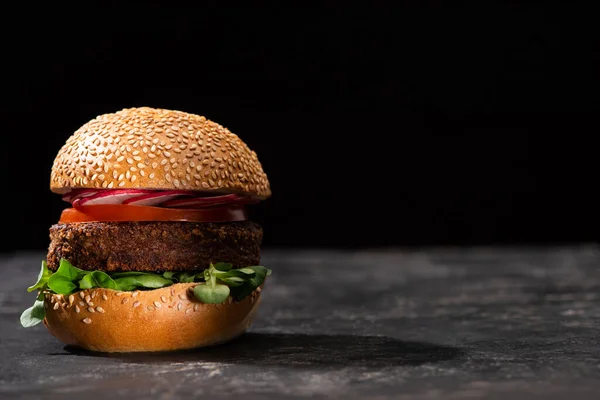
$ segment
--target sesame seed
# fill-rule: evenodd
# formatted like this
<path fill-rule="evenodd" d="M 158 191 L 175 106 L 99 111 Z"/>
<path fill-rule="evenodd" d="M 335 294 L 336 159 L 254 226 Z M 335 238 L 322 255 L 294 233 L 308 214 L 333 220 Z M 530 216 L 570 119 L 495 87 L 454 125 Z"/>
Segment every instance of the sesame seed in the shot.
<path fill-rule="evenodd" d="M 187 298 L 185 295 L 181 294 L 179 294 L 178 297 L 183 300 L 186 300 Z"/>
<path fill-rule="evenodd" d="M 75 305 L 75 309 L 76 313 L 79 313 L 80 311 L 80 309 L 78 305 Z"/>
<path fill-rule="evenodd" d="M 182 303 L 178 303 L 177 305 L 177 309 L 179 312 L 182 308 Z"/>
<path fill-rule="evenodd" d="M 188 310 L 187 308 L 185 312 L 186 314 L 192 312 L 192 309 L 190 308 Z"/>
<path fill-rule="evenodd" d="M 160 308 L 162 307 L 161 303 L 157 302 L 159 301 L 154 301 L 153 305 L 154 304 L 156 308 Z"/>
<path fill-rule="evenodd" d="M 57 301 L 54 305 L 53 309 L 56 310 L 59 308 L 60 305 Z"/>
<path fill-rule="evenodd" d="M 90 301 L 91 302 L 87 302 L 88 307 L 89 306 L 92 306 L 93 308 L 94 304 L 94 303 Z"/>
<path fill-rule="evenodd" d="M 167 301 L 165 296 L 161 296 L 160 298 L 163 303 L 166 303 Z"/>
<path fill-rule="evenodd" d="M 134 308 L 139 306 L 141 303 L 139 301 L 135 301 L 133 304 L 133 306 Z"/>
<path fill-rule="evenodd" d="M 132 297 L 136 297 L 139 293 L 139 291 L 135 291 L 132 293 Z"/>
<path fill-rule="evenodd" d="M 128 302 L 128 298 L 126 297 L 121 300 L 121 304 L 126 304 Z"/>
<path fill-rule="evenodd" d="M 94 313 L 95 312 L 94 308 L 90 306 L 90 307 L 87 308 L 87 311 L 91 313 Z"/>
<path fill-rule="evenodd" d="M 80 291 L 79 294 L 80 298 L 83 299 L 85 298 L 85 293 L 82 291 Z"/>
<path fill-rule="evenodd" d="M 85 301 L 89 303 L 91 301 L 91 297 L 90 295 L 86 295 L 85 297 Z"/>
<path fill-rule="evenodd" d="M 83 307 L 84 305 L 85 307 L 85 302 L 83 301 L 81 301 L 80 300 L 79 305 Z"/>
<path fill-rule="evenodd" d="M 199 308 L 199 304 L 195 304 L 193 309 L 195 313 Z"/>
<path fill-rule="evenodd" d="M 81 321 L 84 322 L 85 324 L 89 324 L 93 321 L 89 318 L 85 318 Z"/>
<path fill-rule="evenodd" d="M 103 293 L 102 296 L 103 300 L 108 300 L 108 296 L 107 295 Z"/>
<path fill-rule="evenodd" d="M 98 306 L 97 308 L 96 306 L 96 311 L 100 313 L 104 313 L 105 311 L 102 307 Z"/>
<path fill-rule="evenodd" d="M 118 292 L 116 292 L 115 295 L 117 296 L 121 296 L 125 293 L 120 291 Z"/>
<path fill-rule="evenodd" d="M 71 296 L 70 294 L 68 298 L 69 304 L 70 305 L 72 305 L 74 301 L 74 297 L 71 293 Z"/>
<path fill-rule="evenodd" d="M 152 311 L 156 309 L 152 306 L 150 305 L 149 305 L 148 307 L 147 305 L 147 310 Z"/>

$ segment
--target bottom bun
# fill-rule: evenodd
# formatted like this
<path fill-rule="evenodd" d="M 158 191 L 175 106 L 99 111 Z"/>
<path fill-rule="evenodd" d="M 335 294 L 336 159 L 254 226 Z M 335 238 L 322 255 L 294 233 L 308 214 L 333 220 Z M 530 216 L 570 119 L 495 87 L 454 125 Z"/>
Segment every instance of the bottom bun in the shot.
<path fill-rule="evenodd" d="M 199 301 L 191 291 L 198 283 L 179 283 L 168 287 L 146 291 L 138 291 L 126 292 L 100 288 L 84 290 L 68 296 L 46 293 L 44 302 L 46 314 L 44 323 L 50 332 L 63 343 L 98 352 L 138 352 L 182 350 L 213 345 L 228 341 L 244 333 L 250 326 L 260 301 L 261 287 L 239 302 L 235 302 L 231 297 L 222 304 L 206 304 Z"/>

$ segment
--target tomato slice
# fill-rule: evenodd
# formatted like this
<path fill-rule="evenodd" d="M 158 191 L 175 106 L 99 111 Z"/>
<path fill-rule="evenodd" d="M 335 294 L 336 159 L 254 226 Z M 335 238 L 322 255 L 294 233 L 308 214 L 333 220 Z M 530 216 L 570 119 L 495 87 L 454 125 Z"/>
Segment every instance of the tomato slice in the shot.
<path fill-rule="evenodd" d="M 230 204 L 229 206 L 199 209 L 161 208 L 163 207 L 111 204 L 99 205 L 82 206 L 75 208 L 68 208 L 63 210 L 59 222 L 64 223 L 91 222 L 147 221 L 173 221 L 196 222 L 217 222 L 240 221 L 247 220 L 247 214 L 245 208 L 240 205 L 235 206 Z"/>

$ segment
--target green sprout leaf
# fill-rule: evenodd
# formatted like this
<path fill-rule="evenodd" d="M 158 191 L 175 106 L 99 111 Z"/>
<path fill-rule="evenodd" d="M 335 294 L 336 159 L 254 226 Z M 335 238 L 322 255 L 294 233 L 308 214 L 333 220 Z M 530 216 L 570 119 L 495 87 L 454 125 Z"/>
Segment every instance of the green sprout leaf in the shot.
<path fill-rule="evenodd" d="M 211 304 L 220 304 L 224 302 L 229 296 L 230 292 L 230 288 L 225 285 L 218 284 L 213 287 L 207 284 L 203 284 L 201 283 L 195 287 L 193 291 L 196 298 L 204 303 Z"/>
<path fill-rule="evenodd" d="M 69 278 L 72 280 L 82 279 L 80 278 L 87 272 L 73 266 L 69 261 L 65 259 L 61 259 L 59 266 L 55 274 Z"/>
<path fill-rule="evenodd" d="M 163 273 L 163 277 L 166 279 L 174 279 L 175 272 L 173 271 L 166 271 Z"/>
<path fill-rule="evenodd" d="M 61 259 L 58 270 L 48 279 L 48 287 L 56 293 L 61 294 L 70 294 L 79 286 L 74 283 L 80 281 L 86 274 L 86 272 L 73 266 L 67 259 Z"/>
<path fill-rule="evenodd" d="M 57 294 L 61 294 L 65 295 L 73 293 L 79 286 L 72 282 L 69 278 L 59 275 L 55 273 L 50 278 L 48 282 L 48 288 Z"/>
<path fill-rule="evenodd" d="M 47 284 L 48 280 L 52 274 L 52 273 L 53 272 L 48 269 L 46 261 L 44 260 L 41 264 L 41 269 L 36 283 L 33 285 L 27 288 L 28 293 L 38 289 L 43 290 L 44 288 Z"/>
<path fill-rule="evenodd" d="M 195 279 L 196 273 L 182 272 L 176 275 L 178 281 L 182 283 L 191 283 L 195 281 Z"/>
<path fill-rule="evenodd" d="M 95 271 L 86 274 L 79 282 L 79 289 L 99 288 L 103 288 L 116 289 L 117 285 L 113 279 L 109 275 L 104 272 L 100 271 Z"/>
<path fill-rule="evenodd" d="M 239 285 L 232 288 L 232 296 L 238 301 L 244 298 L 249 295 L 264 282 L 265 278 L 270 274 L 270 270 L 262 266 L 252 266 L 247 268 L 254 271 L 255 275 L 247 280 L 243 283 Z"/>
<path fill-rule="evenodd" d="M 91 274 L 94 279 L 98 284 L 98 287 L 102 288 L 115 289 L 116 289 L 116 284 L 112 278 L 107 274 L 105 272 L 99 271 L 93 271 Z"/>
<path fill-rule="evenodd" d="M 79 282 L 79 288 L 82 289 L 89 289 L 94 287 L 94 283 L 95 283 L 91 274 L 90 272 L 90 274 L 86 274 Z"/>
<path fill-rule="evenodd" d="M 21 314 L 20 319 L 21 325 L 26 328 L 34 326 L 42 322 L 45 316 L 44 301 L 36 300 L 33 306 L 27 309 Z"/>
<path fill-rule="evenodd" d="M 254 276 L 256 272 L 251 268 L 241 268 L 239 269 L 234 270 L 240 272 L 241 272 L 247 275 L 251 275 Z"/>
<path fill-rule="evenodd" d="M 231 270 L 233 266 L 231 263 L 219 262 L 218 263 L 212 264 L 211 263 L 211 267 L 213 267 L 218 271 L 226 272 L 227 271 Z"/>
<path fill-rule="evenodd" d="M 116 290 L 125 291 L 129 291 L 134 290 L 139 287 L 141 286 L 137 280 L 136 277 L 132 276 L 125 276 L 127 277 L 118 278 L 114 279 L 114 280 L 116 284 Z"/>
<path fill-rule="evenodd" d="M 127 291 L 136 289 L 137 288 L 148 288 L 150 289 L 159 288 L 173 284 L 172 280 L 164 278 L 163 276 L 156 274 L 145 274 L 141 275 L 133 275 L 121 277 L 114 280 L 117 290 Z"/>
<path fill-rule="evenodd" d="M 153 275 L 147 274 L 149 275 L 144 275 L 136 277 L 141 286 L 147 288 L 159 288 L 170 285 L 174 282 L 170 281 L 172 280 L 166 279 L 159 275 Z"/>
<path fill-rule="evenodd" d="M 219 277 L 219 281 L 220 281 L 226 284 L 231 287 L 236 287 L 241 285 L 244 284 L 245 280 L 241 278 L 237 277 Z"/>

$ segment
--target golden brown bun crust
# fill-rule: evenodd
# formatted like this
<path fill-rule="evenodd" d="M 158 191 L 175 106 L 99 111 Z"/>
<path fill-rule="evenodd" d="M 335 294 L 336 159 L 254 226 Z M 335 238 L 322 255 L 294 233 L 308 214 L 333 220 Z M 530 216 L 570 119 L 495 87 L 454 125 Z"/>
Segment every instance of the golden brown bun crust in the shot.
<path fill-rule="evenodd" d="M 190 290 L 198 283 L 180 283 L 168 287 L 147 291 L 124 292 L 107 289 L 89 289 L 67 296 L 52 294 L 45 294 L 45 305 L 46 315 L 44 323 L 50 332 L 65 344 L 77 346 L 93 351 L 111 352 L 170 351 L 208 346 L 228 341 L 242 334 L 251 324 L 260 300 L 261 287 L 239 302 L 231 301 L 231 297 L 223 304 L 204 304 L 194 297 Z"/>
<path fill-rule="evenodd" d="M 117 189 L 136 188 L 170 190 L 193 190 L 222 193 L 238 193 L 261 199 L 271 196 L 270 185 L 255 152 L 250 150 L 242 140 L 226 128 L 201 116 L 178 111 L 145 107 L 124 109 L 115 113 L 101 115 L 83 125 L 68 139 L 57 155 L 52 166 L 50 188 L 54 192 L 63 194 L 74 188 L 94 188 Z"/>

